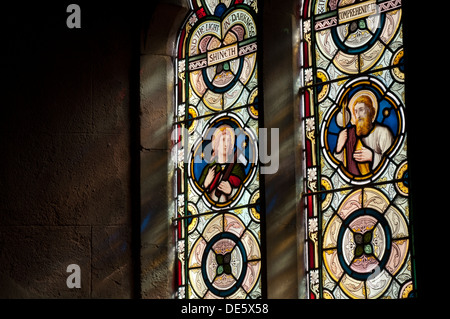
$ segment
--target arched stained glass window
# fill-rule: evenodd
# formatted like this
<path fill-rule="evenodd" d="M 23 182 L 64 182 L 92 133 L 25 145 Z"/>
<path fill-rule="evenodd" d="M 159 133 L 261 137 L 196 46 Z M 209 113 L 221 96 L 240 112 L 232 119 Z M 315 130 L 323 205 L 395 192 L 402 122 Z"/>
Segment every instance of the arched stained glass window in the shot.
<path fill-rule="evenodd" d="M 261 298 L 261 242 L 259 193 L 258 136 L 257 12 L 257 0 L 191 0 L 191 9 L 179 34 L 177 51 L 175 92 L 176 104 L 173 135 L 174 146 L 176 198 L 175 202 L 176 244 L 176 285 L 178 298 Z"/>
<path fill-rule="evenodd" d="M 407 147 L 404 54 L 402 24 L 402 0 L 305 0 L 302 7 L 302 106 L 304 141 L 304 192 L 303 196 L 307 231 L 306 250 L 309 298 L 360 299 L 387 298 L 404 298 L 414 296 L 416 287 L 414 267 L 410 204 Z"/>

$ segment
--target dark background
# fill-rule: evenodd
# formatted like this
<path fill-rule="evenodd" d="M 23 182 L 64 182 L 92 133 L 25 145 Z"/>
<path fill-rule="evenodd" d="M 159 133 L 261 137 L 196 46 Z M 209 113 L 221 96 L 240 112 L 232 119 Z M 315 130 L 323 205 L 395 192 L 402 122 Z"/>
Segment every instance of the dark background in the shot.
<path fill-rule="evenodd" d="M 140 26 L 138 6 L 123 2 L 77 2 L 81 8 L 81 29 L 69 29 L 66 25 L 68 1 L 58 2 L 17 2 L 4 7 L 1 22 L 1 50 L 2 98 L 0 120 L 1 165 L 0 172 L 0 298 L 130 298 L 135 296 L 134 274 L 140 257 L 135 255 L 133 233 L 133 206 L 137 196 L 133 194 L 133 165 L 135 161 L 133 146 L 138 142 L 133 127 L 138 127 L 136 112 L 139 108 L 139 83 L 132 81 L 132 73 L 139 82 L 139 55 Z M 67 289 L 65 279 L 69 274 L 64 271 L 72 263 L 80 264 L 83 289 Z"/>

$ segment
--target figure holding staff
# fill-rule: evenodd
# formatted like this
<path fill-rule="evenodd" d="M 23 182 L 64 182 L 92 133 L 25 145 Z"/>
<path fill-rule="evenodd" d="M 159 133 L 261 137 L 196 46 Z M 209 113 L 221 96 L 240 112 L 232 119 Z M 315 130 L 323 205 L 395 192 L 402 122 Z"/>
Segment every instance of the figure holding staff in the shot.
<path fill-rule="evenodd" d="M 341 114 L 338 114 L 337 123 L 342 129 L 339 134 L 336 149 L 334 155 L 336 159 L 340 161 L 349 172 L 355 176 L 363 176 L 372 172 L 380 162 L 384 154 L 392 145 L 394 141 L 393 135 L 389 128 L 375 121 L 378 109 L 378 103 L 374 94 L 368 90 L 361 90 L 352 97 L 347 106 L 348 96 L 344 97 L 343 101 Z"/>

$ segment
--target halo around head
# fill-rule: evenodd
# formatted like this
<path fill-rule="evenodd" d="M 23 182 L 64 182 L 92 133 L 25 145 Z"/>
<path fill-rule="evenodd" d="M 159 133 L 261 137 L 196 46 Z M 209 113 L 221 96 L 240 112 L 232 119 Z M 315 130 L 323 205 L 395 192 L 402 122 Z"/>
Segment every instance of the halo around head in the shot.
<path fill-rule="evenodd" d="M 378 102 L 376 97 L 374 93 L 369 90 L 362 90 L 355 93 L 351 99 L 350 99 L 348 107 L 351 112 L 351 121 L 354 126 L 356 122 L 355 120 L 356 116 L 354 112 L 354 104 L 356 100 L 357 99 L 362 96 L 367 96 L 372 100 L 372 104 L 375 110 L 374 114 L 372 118 L 372 123 L 374 122 L 377 116 L 378 110 Z"/>
<path fill-rule="evenodd" d="M 220 136 L 224 134 L 226 134 L 230 136 L 232 144 L 234 145 L 235 138 L 235 134 L 233 128 L 230 126 L 226 124 L 222 124 L 216 128 L 213 128 L 212 139 L 212 141 L 214 141 Z"/>

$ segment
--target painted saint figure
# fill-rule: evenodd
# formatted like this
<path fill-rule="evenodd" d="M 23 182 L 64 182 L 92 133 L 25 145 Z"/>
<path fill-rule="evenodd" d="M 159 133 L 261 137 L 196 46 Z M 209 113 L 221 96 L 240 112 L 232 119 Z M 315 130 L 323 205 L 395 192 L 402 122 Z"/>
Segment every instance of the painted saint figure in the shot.
<path fill-rule="evenodd" d="M 208 195 L 210 199 L 217 203 L 223 203 L 229 201 L 236 193 L 245 178 L 244 164 L 237 162 L 237 152 L 234 152 L 235 134 L 232 128 L 228 125 L 224 124 L 216 128 L 212 136 L 212 155 L 209 163 L 204 167 L 201 175 L 198 181 L 201 186 Z"/>
<path fill-rule="evenodd" d="M 351 106 L 353 117 L 352 126 L 343 129 L 339 134 L 336 149 L 334 155 L 336 159 L 342 162 L 349 172 L 355 176 L 362 176 L 367 174 L 374 170 L 381 161 L 384 154 L 392 145 L 394 141 L 393 135 L 389 128 L 379 123 L 375 123 L 375 120 L 377 111 L 374 105 L 373 100 L 369 95 L 362 94 L 354 100 Z"/>

